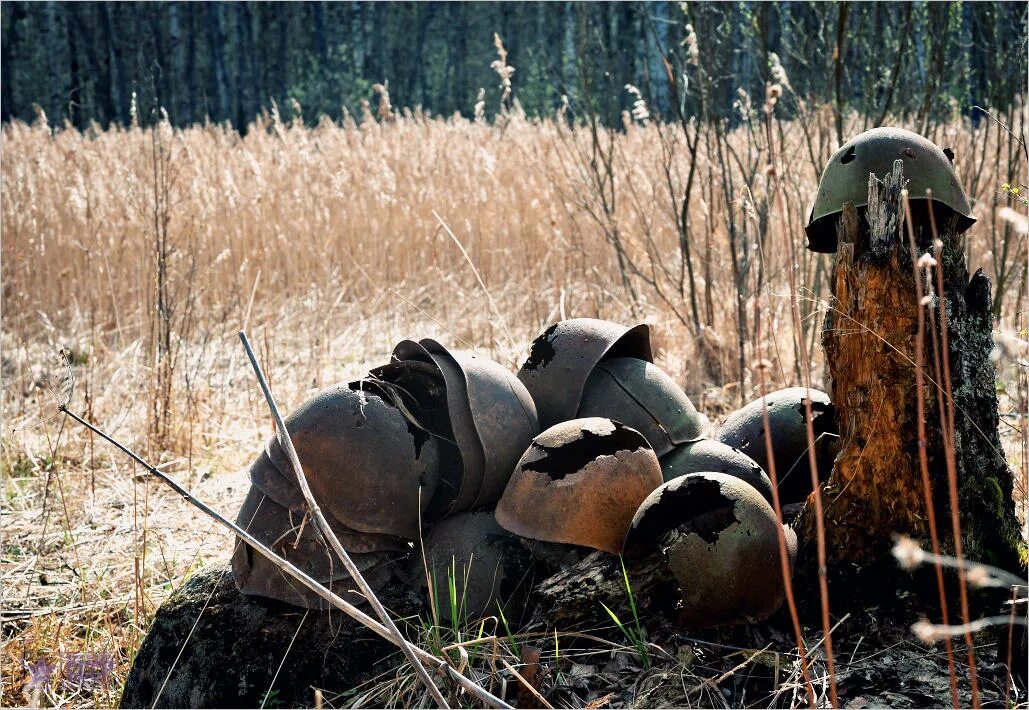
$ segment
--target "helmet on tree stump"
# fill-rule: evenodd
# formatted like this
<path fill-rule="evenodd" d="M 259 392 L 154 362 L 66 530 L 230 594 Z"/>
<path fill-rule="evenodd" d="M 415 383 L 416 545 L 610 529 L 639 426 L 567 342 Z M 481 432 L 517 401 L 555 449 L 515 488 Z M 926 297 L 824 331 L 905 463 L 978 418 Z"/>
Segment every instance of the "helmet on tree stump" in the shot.
<path fill-rule="evenodd" d="M 914 209 L 927 210 L 926 189 L 931 190 L 933 215 L 941 229 L 955 219 L 954 230 L 960 234 L 975 223 L 968 200 L 953 167 L 954 153 L 948 148 L 943 149 L 920 135 L 900 128 L 882 127 L 865 131 L 844 144 L 828 161 L 820 179 L 817 193 L 806 229 L 809 250 L 833 254 L 837 249 L 837 223 L 846 203 L 853 203 L 856 208 L 866 207 L 868 200 L 868 177 L 871 172 L 880 177 L 891 172 L 895 160 L 900 159 L 904 164 L 904 175 L 908 182 L 909 198 Z"/>

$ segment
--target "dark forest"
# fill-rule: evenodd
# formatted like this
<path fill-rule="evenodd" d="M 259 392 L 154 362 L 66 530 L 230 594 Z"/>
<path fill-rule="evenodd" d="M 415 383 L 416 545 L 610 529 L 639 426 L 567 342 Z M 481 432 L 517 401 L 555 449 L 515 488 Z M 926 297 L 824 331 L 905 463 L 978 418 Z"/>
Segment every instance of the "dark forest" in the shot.
<path fill-rule="evenodd" d="M 132 119 L 149 124 L 162 106 L 175 126 L 208 120 L 243 128 L 261 112 L 276 109 L 288 119 L 301 110 L 307 119 L 359 114 L 361 100 L 374 100 L 373 84 L 388 88 L 393 105 L 436 115 L 472 115 L 481 90 L 487 113 L 496 111 L 501 90 L 490 64 L 496 57 L 494 32 L 501 38 L 513 68 L 514 97 L 529 116 L 551 113 L 567 96 L 573 115 L 599 115 L 610 125 L 634 102 L 623 86 L 638 85 L 654 113 L 667 115 L 671 109 L 662 51 L 672 67 L 687 63 L 691 30 L 705 51 L 689 81 L 703 83 L 704 91 L 686 92 L 688 102 L 704 102 L 685 111 L 711 118 L 734 118 L 739 91 L 760 96 L 766 82 L 788 77 L 807 101 L 839 104 L 838 111 L 855 109 L 879 123 L 888 112 L 913 117 L 919 125 L 977 105 L 1004 107 L 1023 87 L 1026 4 L 1013 2 L 919 3 L 643 3 L 405 2 L 215 3 L 201 2 L 49 3 L 3 3 L 2 119 L 32 120 L 38 105 L 53 125 L 128 124 Z M 779 111 L 788 115 L 796 98 L 780 103 Z"/>

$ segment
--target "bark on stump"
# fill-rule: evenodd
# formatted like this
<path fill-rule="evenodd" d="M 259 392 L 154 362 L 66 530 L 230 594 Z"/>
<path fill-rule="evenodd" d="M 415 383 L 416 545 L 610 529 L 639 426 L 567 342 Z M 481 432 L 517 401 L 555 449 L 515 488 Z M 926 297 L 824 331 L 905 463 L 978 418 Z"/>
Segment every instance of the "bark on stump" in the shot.
<path fill-rule="evenodd" d="M 915 346 L 918 330 L 918 307 L 911 252 L 900 193 L 904 184 L 900 160 L 882 181 L 870 175 L 868 216 L 859 216 L 852 204 L 846 204 L 839 227 L 839 247 L 832 273 L 832 297 L 822 337 L 842 444 L 831 475 L 823 486 L 828 562 L 865 565 L 884 561 L 895 533 L 926 539 L 928 532 L 919 456 Z M 994 365 L 990 357 L 993 346 L 990 280 L 979 270 L 969 279 L 962 235 L 956 235 L 950 225 L 941 225 L 944 294 L 936 294 L 935 271 L 927 281 L 925 270 L 919 270 L 923 294 L 933 295 L 926 309 L 923 374 L 928 463 L 940 541 L 945 550 L 952 548 L 947 473 L 938 404 L 944 392 L 936 386 L 930 319 L 940 325 L 940 304 L 946 305 L 955 425 L 954 449 L 957 469 L 962 540 L 966 557 L 1014 570 L 1025 564 L 1012 495 L 1012 475 L 1006 464 L 999 437 Z M 808 505 L 802 523 L 808 568 L 813 567 L 815 530 L 813 506 Z M 915 217 L 917 255 L 932 251 L 932 234 L 927 220 Z"/>

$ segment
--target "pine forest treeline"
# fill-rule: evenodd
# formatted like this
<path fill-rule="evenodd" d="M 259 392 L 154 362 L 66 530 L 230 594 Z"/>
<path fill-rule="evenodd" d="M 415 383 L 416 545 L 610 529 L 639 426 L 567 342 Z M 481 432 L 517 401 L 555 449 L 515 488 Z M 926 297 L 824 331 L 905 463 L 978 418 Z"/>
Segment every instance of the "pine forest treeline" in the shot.
<path fill-rule="evenodd" d="M 375 84 L 387 87 L 393 107 L 417 108 L 436 115 L 493 113 L 505 104 L 492 62 L 497 59 L 494 32 L 502 39 L 513 74 L 513 97 L 529 115 L 551 113 L 567 102 L 572 116 L 588 113 L 616 126 L 636 98 L 624 86 L 636 85 L 653 113 L 734 120 L 751 96 L 759 104 L 769 83 L 791 83 L 777 110 L 789 113 L 800 100 L 834 105 L 837 111 L 856 110 L 878 120 L 892 112 L 931 122 L 978 105 L 1002 108 L 1023 91 L 1025 80 L 1026 3 L 1020 2 L 903 2 L 689 2 L 3 2 L 2 7 L 2 119 L 34 120 L 38 105 L 53 126 L 68 122 L 79 127 L 153 121 L 160 106 L 176 126 L 207 120 L 244 128 L 257 114 L 275 107 L 285 118 L 360 115 L 362 100 L 376 102 Z M 667 81 L 669 67 L 679 86 Z"/>

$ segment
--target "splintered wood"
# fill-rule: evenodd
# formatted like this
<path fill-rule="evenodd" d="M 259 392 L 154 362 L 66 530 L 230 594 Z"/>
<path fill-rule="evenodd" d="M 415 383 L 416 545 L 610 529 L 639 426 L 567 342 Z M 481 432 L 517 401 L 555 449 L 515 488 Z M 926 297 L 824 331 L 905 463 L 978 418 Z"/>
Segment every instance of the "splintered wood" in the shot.
<path fill-rule="evenodd" d="M 831 381 L 831 395 L 841 427 L 841 449 L 826 491 L 826 518 L 829 549 L 833 558 L 859 560 L 883 554 L 883 545 L 895 532 L 919 536 L 924 532 L 925 514 L 919 473 L 914 346 L 917 334 L 918 306 L 907 244 L 904 238 L 900 191 L 904 185 L 900 160 L 882 182 L 870 176 L 868 224 L 863 225 L 853 204 L 846 204 L 839 228 L 839 248 L 832 274 L 833 294 L 822 337 Z M 934 402 L 932 391 L 925 387 L 926 403 Z"/>

